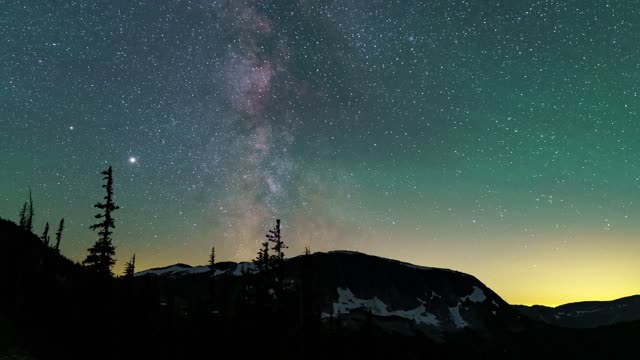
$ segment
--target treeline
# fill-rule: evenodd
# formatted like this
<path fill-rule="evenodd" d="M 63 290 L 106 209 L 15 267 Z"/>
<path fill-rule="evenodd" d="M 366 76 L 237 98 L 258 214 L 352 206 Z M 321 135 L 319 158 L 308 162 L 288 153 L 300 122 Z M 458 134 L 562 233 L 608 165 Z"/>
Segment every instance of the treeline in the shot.
<path fill-rule="evenodd" d="M 100 275 L 109 277 L 113 276 L 112 269 L 115 263 L 115 248 L 112 237 L 115 226 L 115 220 L 112 213 L 120 207 L 114 203 L 113 192 L 113 171 L 110 165 L 106 170 L 102 171 L 104 184 L 102 186 L 106 193 L 102 202 L 98 202 L 93 206 L 101 211 L 94 217 L 100 221 L 90 226 L 90 229 L 96 231 L 98 235 L 98 240 L 88 250 L 88 254 L 81 264 L 88 269 Z M 34 207 L 31 189 L 29 186 L 29 196 L 27 201 L 25 201 L 19 213 L 19 226 L 26 231 L 33 232 Z M 58 228 L 55 234 L 55 243 L 50 242 L 49 227 L 49 222 L 46 222 L 44 229 L 40 238 L 45 246 L 51 247 L 59 252 L 62 235 L 64 228 L 64 217 L 59 222 Z M 135 269 L 135 253 L 132 258 L 125 266 L 124 276 L 133 276 Z"/>
<path fill-rule="evenodd" d="M 310 250 L 295 270 L 288 269 L 285 264 L 287 246 L 284 239 L 281 220 L 276 218 L 274 227 L 269 229 L 250 267 L 245 267 L 242 276 L 216 276 L 217 270 L 224 268 L 225 263 L 216 263 L 215 245 L 210 249 L 209 260 L 210 271 L 202 276 L 184 281 L 148 277 L 134 278 L 136 258 L 135 253 L 125 265 L 123 276 L 113 277 L 116 250 L 113 239 L 116 222 L 114 214 L 119 208 L 114 199 L 113 187 L 114 179 L 112 167 L 101 172 L 104 195 L 94 206 L 96 223 L 89 227 L 97 233 L 97 239 L 87 251 L 87 257 L 79 264 L 64 257 L 59 250 L 65 229 L 65 218 L 60 219 L 55 234 L 47 221 L 40 236 L 33 234 L 35 211 L 32 191 L 19 212 L 18 224 L 0 220 L 0 232 L 9 240 L 0 242 L 4 252 L 0 258 L 7 268 L 0 278 L 0 292 L 9 295 L 0 300 L 0 355 L 5 340 L 10 346 L 27 349 L 40 356 L 71 358 L 82 357 L 97 346 L 104 350 L 99 353 L 91 353 L 90 358 L 149 357 L 160 358 L 178 358 L 194 349 L 207 345 L 208 339 L 236 334 L 263 339 L 292 336 L 310 336 L 321 331 L 320 307 L 313 294 L 313 269 Z M 281 343 L 278 351 L 289 351 Z M 128 349 L 135 349 L 132 354 L 122 354 Z M 3 333 L 14 334 L 8 337 L 2 338 Z"/>

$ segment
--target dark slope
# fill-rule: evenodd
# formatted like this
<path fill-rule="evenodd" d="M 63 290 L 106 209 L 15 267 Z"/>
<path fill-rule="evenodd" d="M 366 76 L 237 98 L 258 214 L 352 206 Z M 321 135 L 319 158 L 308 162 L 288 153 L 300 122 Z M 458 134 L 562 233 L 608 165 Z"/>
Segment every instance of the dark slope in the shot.
<path fill-rule="evenodd" d="M 79 265 L 61 255 L 53 249 L 45 246 L 38 236 L 21 228 L 11 221 L 0 219 L 0 263 L 2 267 L 0 274 L 0 328 L 11 337 L 1 337 L 0 342 L 0 353 L 7 352 L 30 353 L 38 358 L 44 354 L 81 354 L 90 342 L 90 338 L 104 336 L 115 328 L 107 321 L 102 321 L 102 326 L 94 329 L 92 334 L 78 330 L 85 326 L 92 326 L 91 318 L 98 308 L 107 315 L 112 311 L 111 300 L 104 294 L 111 285 L 111 280 L 97 279 L 88 273 Z M 78 343 L 73 347 L 68 347 L 69 336 L 75 338 Z"/>
<path fill-rule="evenodd" d="M 636 295 L 609 301 L 589 301 L 565 304 L 554 308 L 539 305 L 531 306 L 516 305 L 513 307 L 523 314 L 533 319 L 561 327 L 578 328 L 592 328 L 626 322 L 636 321 L 640 320 L 640 295 Z"/>
<path fill-rule="evenodd" d="M 315 297 L 321 310 L 320 315 L 324 320 L 341 317 L 345 324 L 358 327 L 357 319 L 363 317 L 363 313 L 373 315 L 390 333 L 405 334 L 428 334 L 437 339 L 443 334 L 472 330 L 479 334 L 490 336 L 504 332 L 521 331 L 532 322 L 512 309 L 503 299 L 473 276 L 452 270 L 422 267 L 397 261 L 355 252 L 334 251 L 327 253 L 315 253 L 307 258 L 300 256 L 287 260 L 285 275 L 292 284 L 300 283 L 300 274 L 310 271 Z M 186 279 L 209 278 L 211 274 L 206 266 L 193 267 L 177 264 L 168 267 L 146 270 L 135 275 L 139 277 L 151 277 L 171 279 Z M 224 263 L 216 267 L 216 279 L 232 282 L 253 266 L 246 263 Z M 304 270 L 305 260 L 309 266 L 309 270 Z"/>
<path fill-rule="evenodd" d="M 362 308 L 377 316 L 404 319 L 410 322 L 409 328 L 432 334 L 454 332 L 466 329 L 489 335 L 493 332 L 522 330 L 528 323 L 495 293 L 473 276 L 463 273 L 446 269 L 421 267 L 397 261 L 355 252 L 334 251 L 327 253 L 316 253 L 311 256 L 315 276 L 314 283 L 322 300 L 323 317 L 348 315 L 354 310 Z M 302 263 L 304 257 L 297 257 L 290 260 L 288 266 L 296 273 L 302 272 L 298 268 Z"/>

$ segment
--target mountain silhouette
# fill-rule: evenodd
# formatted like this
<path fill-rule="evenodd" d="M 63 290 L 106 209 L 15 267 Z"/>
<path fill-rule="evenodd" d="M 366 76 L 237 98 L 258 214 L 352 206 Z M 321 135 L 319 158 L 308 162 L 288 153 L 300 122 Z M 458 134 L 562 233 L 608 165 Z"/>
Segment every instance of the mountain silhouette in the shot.
<path fill-rule="evenodd" d="M 532 319 L 538 320 L 550 324 L 562 327 L 577 328 L 590 328 L 640 320 L 640 294 L 609 301 L 589 301 L 570 303 L 554 307 L 549 307 L 537 305 L 532 306 L 514 305 L 515 309 Z"/>

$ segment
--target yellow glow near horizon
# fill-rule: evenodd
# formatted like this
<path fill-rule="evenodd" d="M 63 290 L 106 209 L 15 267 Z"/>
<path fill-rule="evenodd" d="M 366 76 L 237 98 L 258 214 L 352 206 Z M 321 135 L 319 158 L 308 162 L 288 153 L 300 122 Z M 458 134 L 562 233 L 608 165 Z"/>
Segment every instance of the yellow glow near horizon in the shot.
<path fill-rule="evenodd" d="M 458 249 L 450 242 L 443 241 L 433 243 L 422 253 L 406 251 L 383 246 L 376 255 L 388 257 L 420 265 L 453 269 L 473 275 L 510 304 L 557 306 L 571 302 L 612 300 L 623 297 L 640 294 L 640 241 L 634 242 L 632 235 L 622 235 L 609 239 L 601 239 L 598 234 L 579 235 L 580 242 L 570 243 L 563 249 L 557 249 L 551 244 L 557 244 L 561 240 L 553 239 L 541 240 L 523 255 L 515 256 L 510 247 L 514 242 L 506 242 L 502 245 L 480 246 L 476 249 Z"/>
<path fill-rule="evenodd" d="M 631 246 L 633 236 L 617 239 L 601 240 L 595 235 L 578 236 L 582 242 L 569 245 L 567 248 L 556 251 L 545 245 L 533 246 L 525 255 L 513 256 L 507 247 L 515 241 L 503 245 L 505 252 L 501 253 L 499 248 L 481 246 L 475 251 L 464 251 L 455 247 L 451 241 L 434 242 L 423 251 L 411 251 L 412 249 L 397 248 L 382 242 L 371 250 L 352 247 L 350 249 L 370 254 L 399 260 L 419 265 L 453 269 L 473 275 L 510 304 L 555 306 L 572 302 L 611 300 L 640 293 L 640 244 Z M 196 254 L 175 244 L 170 251 L 160 253 L 152 258 L 141 258 L 137 264 L 139 270 L 170 265 L 179 262 L 195 265 L 207 264 L 208 250 Z M 292 244 L 288 254 L 292 256 L 302 253 L 304 244 Z M 246 261 L 251 259 L 236 259 L 219 250 L 218 260 Z M 315 244 L 313 251 L 324 251 L 335 250 L 334 246 Z M 556 243 L 555 239 L 548 239 L 547 244 Z"/>

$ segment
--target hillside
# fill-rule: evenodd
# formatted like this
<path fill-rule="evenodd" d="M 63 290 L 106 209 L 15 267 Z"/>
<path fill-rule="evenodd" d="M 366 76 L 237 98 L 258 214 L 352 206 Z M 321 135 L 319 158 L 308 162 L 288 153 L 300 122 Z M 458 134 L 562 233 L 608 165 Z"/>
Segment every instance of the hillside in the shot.
<path fill-rule="evenodd" d="M 515 309 L 532 319 L 533 319 L 557 326 L 573 328 L 590 328 L 640 320 L 640 295 L 636 295 L 609 301 L 588 301 L 565 304 L 557 307 L 549 307 L 537 305 L 533 306 L 514 305 Z"/>
<path fill-rule="evenodd" d="M 301 274 L 304 260 L 309 261 L 313 274 L 312 279 L 321 311 L 320 315 L 324 320 L 341 317 L 348 326 L 357 327 L 359 319 L 367 313 L 384 321 L 383 329 L 389 332 L 405 335 L 419 333 L 431 336 L 435 339 L 440 339 L 440 335 L 468 330 L 488 336 L 507 331 L 520 331 L 528 325 L 529 321 L 513 310 L 503 299 L 473 276 L 452 270 L 424 267 L 355 252 L 334 251 L 327 253 L 314 253 L 306 260 L 302 255 L 286 261 L 286 273 L 294 283 L 298 281 L 297 274 Z M 207 266 L 191 267 L 180 263 L 167 267 L 147 270 L 137 273 L 137 277 L 159 277 L 177 279 L 188 277 L 196 278 L 211 277 Z M 217 267 L 215 273 L 216 278 L 232 280 L 253 267 L 250 263 L 225 263 Z"/>

